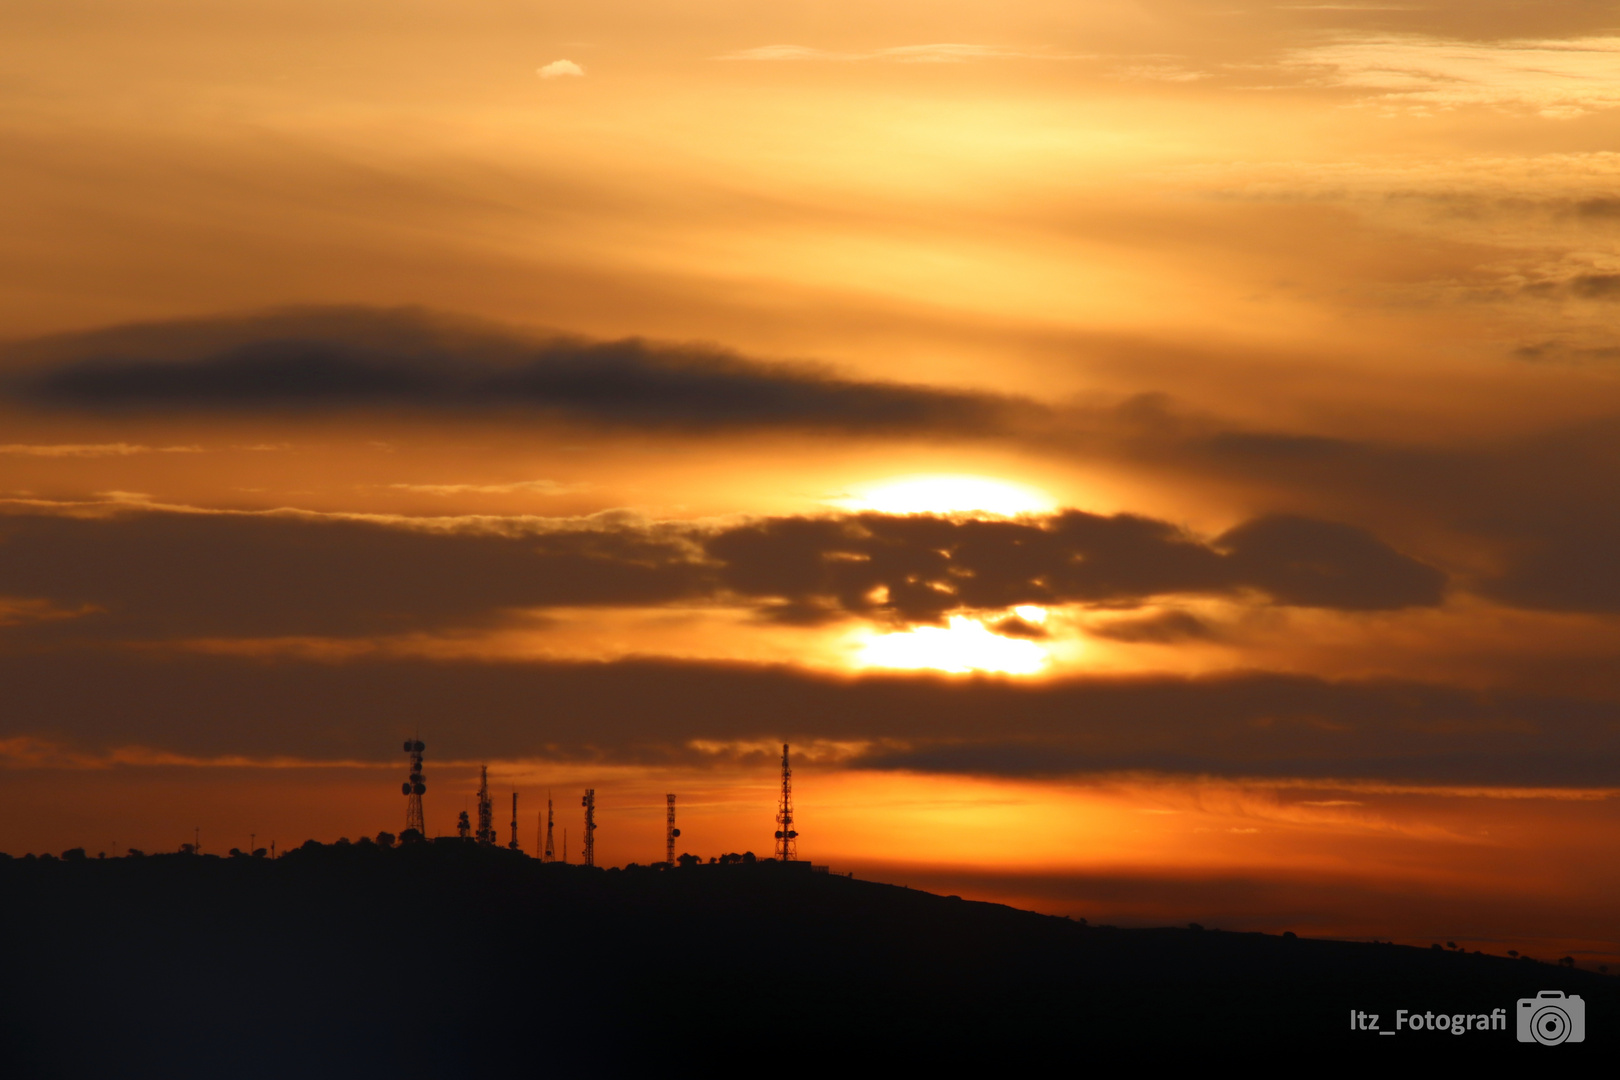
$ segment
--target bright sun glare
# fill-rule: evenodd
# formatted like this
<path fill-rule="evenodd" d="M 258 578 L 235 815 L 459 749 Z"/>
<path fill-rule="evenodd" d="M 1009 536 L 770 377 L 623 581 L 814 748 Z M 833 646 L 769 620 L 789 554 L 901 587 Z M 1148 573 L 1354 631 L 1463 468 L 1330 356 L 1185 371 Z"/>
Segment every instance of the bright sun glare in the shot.
<path fill-rule="evenodd" d="M 829 501 L 843 509 L 897 514 L 979 512 L 1005 516 L 1053 511 L 1055 503 L 1043 493 L 1022 485 L 982 476 L 933 474 L 904 477 L 882 481 L 857 489 L 851 496 Z"/>
<path fill-rule="evenodd" d="M 1035 674 L 1047 661 L 1046 651 L 1033 641 L 1007 638 L 994 634 L 979 621 L 965 616 L 950 616 L 947 627 L 918 627 L 911 630 L 872 637 L 859 652 L 859 662 L 865 666 L 905 669 L 931 669 L 954 673 L 981 671 L 1015 674 Z"/>

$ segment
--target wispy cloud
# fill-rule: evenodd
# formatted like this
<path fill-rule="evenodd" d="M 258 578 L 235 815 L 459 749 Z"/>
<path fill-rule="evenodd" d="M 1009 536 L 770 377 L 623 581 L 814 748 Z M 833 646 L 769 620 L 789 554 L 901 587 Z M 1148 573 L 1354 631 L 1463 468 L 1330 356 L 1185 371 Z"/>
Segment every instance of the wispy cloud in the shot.
<path fill-rule="evenodd" d="M 959 43 L 935 43 L 892 47 L 867 51 L 838 51 L 786 44 L 762 46 L 719 56 L 713 59 L 732 61 L 799 61 L 848 62 L 871 61 L 909 63 L 955 63 L 991 59 L 1078 59 L 1082 57 L 1072 55 Z"/>
<path fill-rule="evenodd" d="M 550 480 L 541 479 L 497 484 L 419 484 L 397 483 L 388 485 L 391 489 L 419 493 L 445 496 L 461 494 L 530 494 L 557 495 L 573 493 L 588 489 L 590 485 L 586 483 L 565 484 Z"/>
<path fill-rule="evenodd" d="M 89 458 L 127 456 L 154 453 L 203 453 L 203 447 L 193 445 L 157 447 L 119 442 L 103 444 L 0 444 L 0 454 L 16 456 L 59 458 Z"/>
<path fill-rule="evenodd" d="M 1284 65 L 1310 73 L 1317 83 L 1367 91 L 1373 98 L 1419 110 L 1441 110 L 1470 106 L 1532 110 L 1548 118 L 1565 119 L 1620 105 L 1620 37 L 1484 42 L 1467 42 L 1406 35 L 1391 35 L 1346 40 L 1289 52 Z"/>

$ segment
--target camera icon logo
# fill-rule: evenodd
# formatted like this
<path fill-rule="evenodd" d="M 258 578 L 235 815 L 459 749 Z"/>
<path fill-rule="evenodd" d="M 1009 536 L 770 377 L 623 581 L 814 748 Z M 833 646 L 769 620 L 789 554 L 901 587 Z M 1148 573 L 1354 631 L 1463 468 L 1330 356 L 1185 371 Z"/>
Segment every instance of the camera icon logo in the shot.
<path fill-rule="evenodd" d="M 1540 991 L 1534 998 L 1518 999 L 1517 1018 L 1517 1040 L 1524 1043 L 1535 1042 L 1547 1045 L 1584 1041 L 1585 1025 L 1585 1003 L 1579 995 L 1566 996 L 1563 991 Z"/>

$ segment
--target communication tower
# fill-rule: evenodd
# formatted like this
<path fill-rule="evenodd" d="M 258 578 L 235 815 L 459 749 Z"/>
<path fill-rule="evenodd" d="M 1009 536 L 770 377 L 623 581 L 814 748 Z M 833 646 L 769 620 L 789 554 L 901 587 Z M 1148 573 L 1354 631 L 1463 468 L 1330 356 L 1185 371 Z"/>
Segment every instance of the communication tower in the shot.
<path fill-rule="evenodd" d="M 467 810 L 460 811 L 457 827 L 457 834 L 463 840 L 468 839 L 471 832 L 471 825 Z"/>
<path fill-rule="evenodd" d="M 544 862 L 551 862 L 555 860 L 553 836 L 554 823 L 553 804 L 550 792 L 548 794 L 544 838 L 544 852 L 542 858 Z"/>
<path fill-rule="evenodd" d="M 487 765 L 481 768 L 481 783 L 477 794 L 478 798 L 476 841 L 481 845 L 489 846 L 494 844 L 496 839 L 493 823 L 493 810 L 488 788 Z"/>
<path fill-rule="evenodd" d="M 597 827 L 594 820 L 595 802 L 595 794 L 594 789 L 587 789 L 582 799 L 582 805 L 585 809 L 584 822 L 584 832 L 582 862 L 584 866 L 594 867 L 594 832 Z"/>
<path fill-rule="evenodd" d="M 675 859 L 675 841 L 680 835 L 680 831 L 675 825 L 676 817 L 675 812 L 676 795 L 672 793 L 666 795 L 667 808 L 666 815 L 666 863 L 673 866 Z"/>
<path fill-rule="evenodd" d="M 426 745 L 420 740 L 407 740 L 404 744 L 404 751 L 410 755 L 410 773 L 408 779 L 402 786 L 402 793 L 407 796 L 406 831 L 416 830 L 419 835 L 426 837 L 425 821 L 421 796 L 425 793 L 425 784 L 422 771 L 423 753 Z"/>
<path fill-rule="evenodd" d="M 518 837 L 518 792 L 512 792 L 512 815 L 510 823 L 510 835 L 508 849 L 515 851 L 519 850 Z"/>
<path fill-rule="evenodd" d="M 781 789 L 778 814 L 776 820 L 778 828 L 775 834 L 775 857 L 779 862 L 797 861 L 796 841 L 797 833 L 793 827 L 793 815 L 791 795 L 791 770 L 789 760 L 789 747 L 784 743 L 781 767 Z"/>

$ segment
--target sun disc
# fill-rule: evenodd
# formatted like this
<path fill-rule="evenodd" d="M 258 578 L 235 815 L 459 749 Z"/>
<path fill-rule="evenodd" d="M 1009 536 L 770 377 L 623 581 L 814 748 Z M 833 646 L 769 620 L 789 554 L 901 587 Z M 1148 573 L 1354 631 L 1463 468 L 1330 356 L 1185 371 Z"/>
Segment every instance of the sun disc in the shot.
<path fill-rule="evenodd" d="M 1056 507 L 1051 498 L 1036 489 L 1000 479 L 973 475 L 935 474 L 911 476 L 886 480 L 858 489 L 853 496 L 831 502 L 846 509 L 896 514 L 953 513 L 986 513 L 1001 516 L 1049 512 Z"/>

